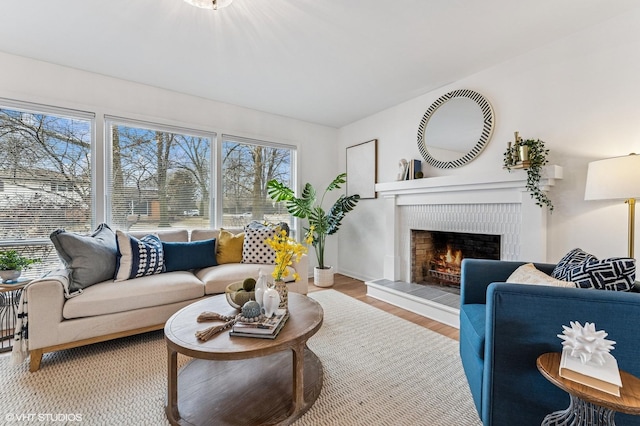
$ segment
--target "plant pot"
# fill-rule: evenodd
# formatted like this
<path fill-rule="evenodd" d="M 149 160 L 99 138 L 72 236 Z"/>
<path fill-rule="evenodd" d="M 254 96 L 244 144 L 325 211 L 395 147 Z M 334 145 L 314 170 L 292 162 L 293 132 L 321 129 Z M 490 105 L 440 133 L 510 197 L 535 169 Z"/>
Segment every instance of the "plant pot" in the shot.
<path fill-rule="evenodd" d="M 314 285 L 321 287 L 331 287 L 334 283 L 334 271 L 333 267 L 328 267 L 323 269 L 316 267 L 314 269 Z"/>
<path fill-rule="evenodd" d="M 22 270 L 3 270 L 1 271 L 0 272 L 0 278 L 1 278 L 3 282 L 8 282 L 17 280 L 21 275 Z"/>

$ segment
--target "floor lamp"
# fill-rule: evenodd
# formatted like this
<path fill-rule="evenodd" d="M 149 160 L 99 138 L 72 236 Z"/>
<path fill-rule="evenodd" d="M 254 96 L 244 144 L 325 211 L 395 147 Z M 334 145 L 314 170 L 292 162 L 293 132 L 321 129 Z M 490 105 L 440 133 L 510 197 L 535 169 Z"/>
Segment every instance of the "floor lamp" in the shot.
<path fill-rule="evenodd" d="M 640 155 L 632 154 L 627 156 L 612 158 L 591 162 L 588 166 L 585 195 L 585 200 L 619 199 L 624 200 L 628 205 L 629 214 L 628 221 L 628 252 L 630 258 L 634 258 L 635 212 L 635 208 L 636 198 L 640 198 Z"/>

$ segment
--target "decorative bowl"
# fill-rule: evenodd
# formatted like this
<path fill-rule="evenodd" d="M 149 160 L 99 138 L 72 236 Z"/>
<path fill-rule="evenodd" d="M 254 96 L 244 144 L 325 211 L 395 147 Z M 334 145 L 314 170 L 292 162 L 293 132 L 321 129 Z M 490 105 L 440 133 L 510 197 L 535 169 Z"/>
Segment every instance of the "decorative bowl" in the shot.
<path fill-rule="evenodd" d="M 243 290 L 243 281 L 239 281 L 230 284 L 226 287 L 225 294 L 227 302 L 233 307 L 237 309 L 241 309 L 246 302 L 250 300 L 255 300 L 255 291 L 248 292 Z"/>

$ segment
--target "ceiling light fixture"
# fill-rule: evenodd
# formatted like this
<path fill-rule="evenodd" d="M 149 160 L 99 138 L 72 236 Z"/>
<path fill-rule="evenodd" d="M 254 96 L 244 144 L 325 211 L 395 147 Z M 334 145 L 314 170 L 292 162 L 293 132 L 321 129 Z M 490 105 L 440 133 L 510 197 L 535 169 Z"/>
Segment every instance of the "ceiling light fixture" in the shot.
<path fill-rule="evenodd" d="M 229 6 L 234 0 L 183 0 L 187 3 L 194 6 L 205 9 L 210 9 L 215 10 Z"/>

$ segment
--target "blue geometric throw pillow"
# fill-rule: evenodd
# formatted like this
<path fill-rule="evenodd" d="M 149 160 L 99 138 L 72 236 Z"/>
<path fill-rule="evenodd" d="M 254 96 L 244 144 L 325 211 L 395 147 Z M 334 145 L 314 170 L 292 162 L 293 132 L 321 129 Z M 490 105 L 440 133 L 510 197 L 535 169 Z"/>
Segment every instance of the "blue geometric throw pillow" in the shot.
<path fill-rule="evenodd" d="M 602 290 L 621 291 L 628 291 L 632 289 L 634 285 L 636 267 L 634 258 L 611 258 L 600 260 L 591 260 L 584 263 L 571 266 L 567 268 L 567 280 L 576 283 L 577 286 L 583 288 L 590 288 Z"/>
<path fill-rule="evenodd" d="M 144 276 L 162 273 L 164 270 L 164 256 L 162 243 L 157 235 L 147 235 L 139 239 L 118 230 L 116 232 L 116 238 L 118 249 L 116 273 L 114 281 L 123 281 L 134 278 Z"/>
<path fill-rule="evenodd" d="M 586 263 L 593 260 L 597 260 L 596 257 L 586 252 L 579 248 L 575 248 L 565 255 L 558 263 L 554 269 L 552 273 L 552 277 L 559 280 L 568 281 L 572 281 L 567 278 L 568 270 L 573 267 L 577 266 L 577 265 Z"/>

